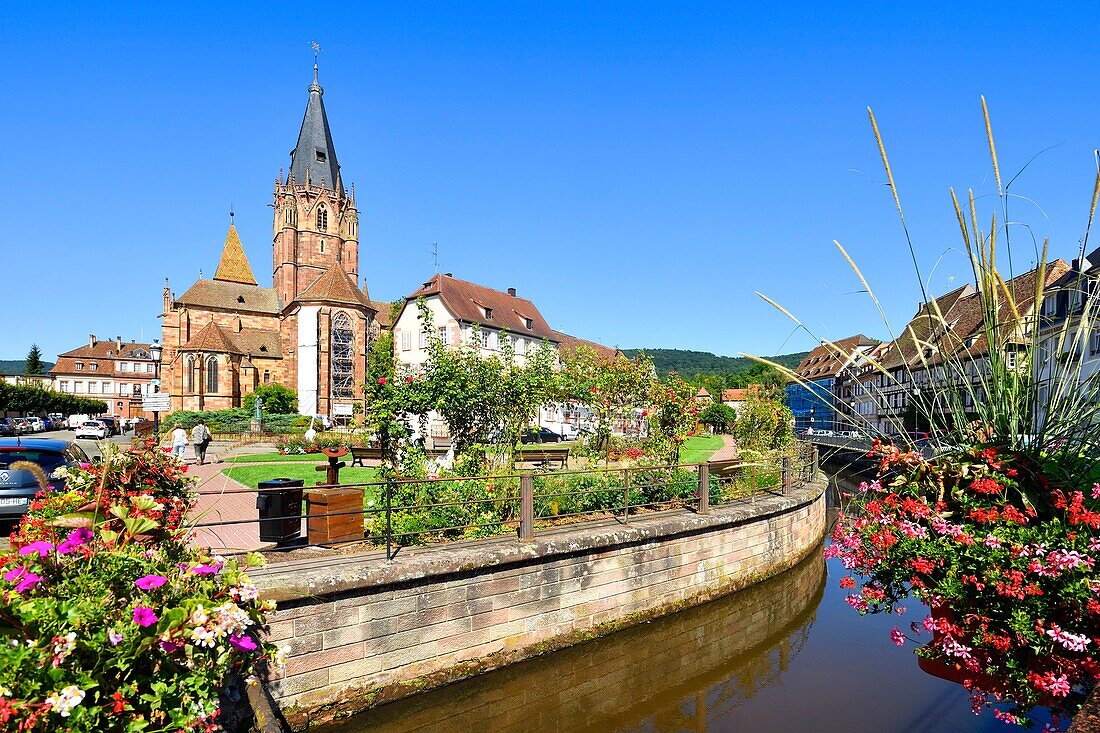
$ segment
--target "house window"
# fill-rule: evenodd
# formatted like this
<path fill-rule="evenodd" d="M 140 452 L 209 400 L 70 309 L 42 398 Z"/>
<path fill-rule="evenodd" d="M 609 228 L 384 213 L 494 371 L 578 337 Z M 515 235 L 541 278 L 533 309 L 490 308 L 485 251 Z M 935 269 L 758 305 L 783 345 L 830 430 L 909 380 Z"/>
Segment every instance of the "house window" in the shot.
<path fill-rule="evenodd" d="M 428 348 L 429 344 L 429 333 L 427 329 L 421 329 L 419 336 L 419 348 L 423 350 Z"/>
<path fill-rule="evenodd" d="M 440 343 L 446 345 L 448 342 L 448 331 L 447 327 L 438 327 L 438 334 Z"/>
<path fill-rule="evenodd" d="M 94 394 L 99 394 L 99 383 L 93 381 L 88 383 L 88 392 Z"/>
<path fill-rule="evenodd" d="M 263 375 L 263 382 L 266 384 L 270 383 L 270 379 L 271 375 L 269 370 L 264 370 Z"/>
<path fill-rule="evenodd" d="M 131 364 L 128 362 L 120 362 L 119 367 L 120 371 L 125 372 L 131 371 Z"/>
<path fill-rule="evenodd" d="M 1005 362 L 1008 369 L 1016 369 L 1017 361 L 1016 357 L 1016 353 L 1014 350 L 1006 351 L 1005 358 Z"/>
<path fill-rule="evenodd" d="M 76 363 L 75 367 L 77 371 L 83 371 L 84 367 L 84 363 L 82 362 L 76 362 Z"/>
<path fill-rule="evenodd" d="M 521 338 L 515 338 L 513 342 L 515 351 L 517 354 L 521 354 L 525 353 L 525 340 Z"/>
<path fill-rule="evenodd" d="M 187 368 L 186 375 L 185 392 L 189 394 L 194 394 L 197 390 L 197 386 L 200 380 L 200 372 L 199 363 L 195 356 L 190 356 L 187 360 Z"/>
<path fill-rule="evenodd" d="M 140 398 L 142 394 L 142 386 L 139 384 L 133 384 L 133 397 Z"/>
<path fill-rule="evenodd" d="M 326 208 L 322 205 L 318 210 L 317 215 L 317 227 L 319 231 L 326 232 L 328 225 L 328 213 Z"/>
<path fill-rule="evenodd" d="M 1094 331 L 1090 334 L 1089 343 L 1089 355 L 1094 356 L 1100 353 L 1100 331 Z"/>
<path fill-rule="evenodd" d="M 525 325 L 528 330 L 529 328 L 529 330 L 533 328 L 533 323 L 532 319 L 528 318 L 525 318 Z"/>
<path fill-rule="evenodd" d="M 493 312 L 492 308 L 486 307 L 484 309 L 485 317 L 488 321 L 493 319 Z"/>
<path fill-rule="evenodd" d="M 489 348 L 489 335 L 490 335 L 488 330 L 483 329 L 481 332 L 481 346 L 484 348 Z"/>
<path fill-rule="evenodd" d="M 61 392 L 69 392 L 69 382 L 64 380 L 59 382 L 59 388 Z"/>
<path fill-rule="evenodd" d="M 401 334 L 401 347 L 403 351 L 409 351 L 411 348 L 411 333 L 407 331 L 403 331 Z"/>
<path fill-rule="evenodd" d="M 102 382 L 102 394 L 112 394 L 112 386 L 110 382 Z"/>
<path fill-rule="evenodd" d="M 335 399 L 349 399 L 353 397 L 354 373 L 353 353 L 354 349 L 354 334 L 351 322 L 347 315 L 340 312 L 333 320 L 332 335 L 331 396 Z"/>
<path fill-rule="evenodd" d="M 130 396 L 130 384 L 126 383 L 119 383 L 119 396 Z"/>
<path fill-rule="evenodd" d="M 325 240 L 321 238 L 320 243 L 320 253 L 323 254 L 325 253 Z"/>
<path fill-rule="evenodd" d="M 93 371 L 97 371 L 98 369 L 98 363 L 91 363 L 90 366 L 90 370 Z"/>
<path fill-rule="evenodd" d="M 216 357 L 212 356 L 206 360 L 206 392 L 210 394 L 215 394 L 219 391 L 218 372 L 218 363 Z"/>

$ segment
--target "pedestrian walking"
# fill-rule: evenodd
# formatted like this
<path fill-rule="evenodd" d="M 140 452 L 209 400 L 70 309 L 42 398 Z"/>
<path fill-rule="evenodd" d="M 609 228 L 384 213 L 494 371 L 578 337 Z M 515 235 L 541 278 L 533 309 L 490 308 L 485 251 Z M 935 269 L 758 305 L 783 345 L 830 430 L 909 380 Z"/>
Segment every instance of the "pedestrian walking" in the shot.
<path fill-rule="evenodd" d="M 182 461 L 187 441 L 187 432 L 181 426 L 177 426 L 172 433 L 172 449 L 177 458 Z"/>
<path fill-rule="evenodd" d="M 207 449 L 211 441 L 211 433 L 201 418 L 191 431 L 191 438 L 194 445 L 197 458 L 200 465 L 205 464 L 205 457 Z"/>

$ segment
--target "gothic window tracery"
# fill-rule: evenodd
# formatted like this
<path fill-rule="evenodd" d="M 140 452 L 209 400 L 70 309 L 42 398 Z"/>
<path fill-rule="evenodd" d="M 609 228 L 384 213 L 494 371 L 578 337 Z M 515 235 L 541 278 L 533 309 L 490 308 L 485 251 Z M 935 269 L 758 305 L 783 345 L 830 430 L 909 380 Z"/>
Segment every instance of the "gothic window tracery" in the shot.
<path fill-rule="evenodd" d="M 351 322 L 347 315 L 343 313 L 339 313 L 333 318 L 331 336 L 331 395 L 333 399 L 349 399 L 353 397 L 354 371 L 353 357 L 354 349 L 354 333 Z"/>
<path fill-rule="evenodd" d="M 198 360 L 193 355 L 187 358 L 186 381 L 185 389 L 186 393 L 192 394 L 197 391 L 197 386 L 200 382 L 200 368 Z"/>
<path fill-rule="evenodd" d="M 326 232 L 328 225 L 328 213 L 326 208 L 323 205 L 318 208 L 317 217 L 317 226 L 319 231 Z"/>
<path fill-rule="evenodd" d="M 218 392 L 218 363 L 216 357 L 212 356 L 206 360 L 206 392 L 209 394 Z"/>

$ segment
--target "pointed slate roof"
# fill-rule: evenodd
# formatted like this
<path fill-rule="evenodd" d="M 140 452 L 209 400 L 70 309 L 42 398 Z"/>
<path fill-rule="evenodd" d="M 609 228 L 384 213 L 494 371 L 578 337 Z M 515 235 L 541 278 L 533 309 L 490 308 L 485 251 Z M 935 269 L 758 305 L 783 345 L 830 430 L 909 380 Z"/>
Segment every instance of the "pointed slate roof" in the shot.
<path fill-rule="evenodd" d="M 243 353 L 226 332 L 211 320 L 197 332 L 179 351 L 197 351 L 219 353 L 229 353 L 238 354 Z"/>
<path fill-rule="evenodd" d="M 231 223 L 229 227 L 218 266 L 213 279 L 217 281 L 232 282 L 251 285 L 258 285 L 256 281 L 234 224 Z"/>
<path fill-rule="evenodd" d="M 347 304 L 368 309 L 372 312 L 376 310 L 371 303 L 340 266 L 333 266 L 326 270 L 294 300 L 301 302 L 317 302 Z"/>
<path fill-rule="evenodd" d="M 313 84 L 309 86 L 309 97 L 296 147 L 291 153 L 292 160 L 288 177 L 288 183 L 292 180 L 298 184 L 310 184 L 339 192 L 343 190 L 339 175 L 339 167 L 322 97 L 323 89 L 318 82 L 318 70 L 315 64 Z"/>

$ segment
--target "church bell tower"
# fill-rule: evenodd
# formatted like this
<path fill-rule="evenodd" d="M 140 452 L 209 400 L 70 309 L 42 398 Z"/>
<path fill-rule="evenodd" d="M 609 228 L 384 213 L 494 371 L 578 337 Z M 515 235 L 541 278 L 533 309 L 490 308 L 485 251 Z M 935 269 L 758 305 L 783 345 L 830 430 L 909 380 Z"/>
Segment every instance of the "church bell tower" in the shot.
<path fill-rule="evenodd" d="M 292 151 L 289 172 L 284 179 L 282 173 L 276 181 L 274 191 L 273 254 L 273 285 L 284 307 L 293 302 L 329 268 L 337 266 L 345 271 L 353 283 L 358 281 L 358 220 L 353 187 L 350 196 L 344 187 L 323 100 L 324 91 L 318 80 L 318 68 L 315 63 L 313 83 L 308 88 L 309 96 L 296 146 Z"/>

